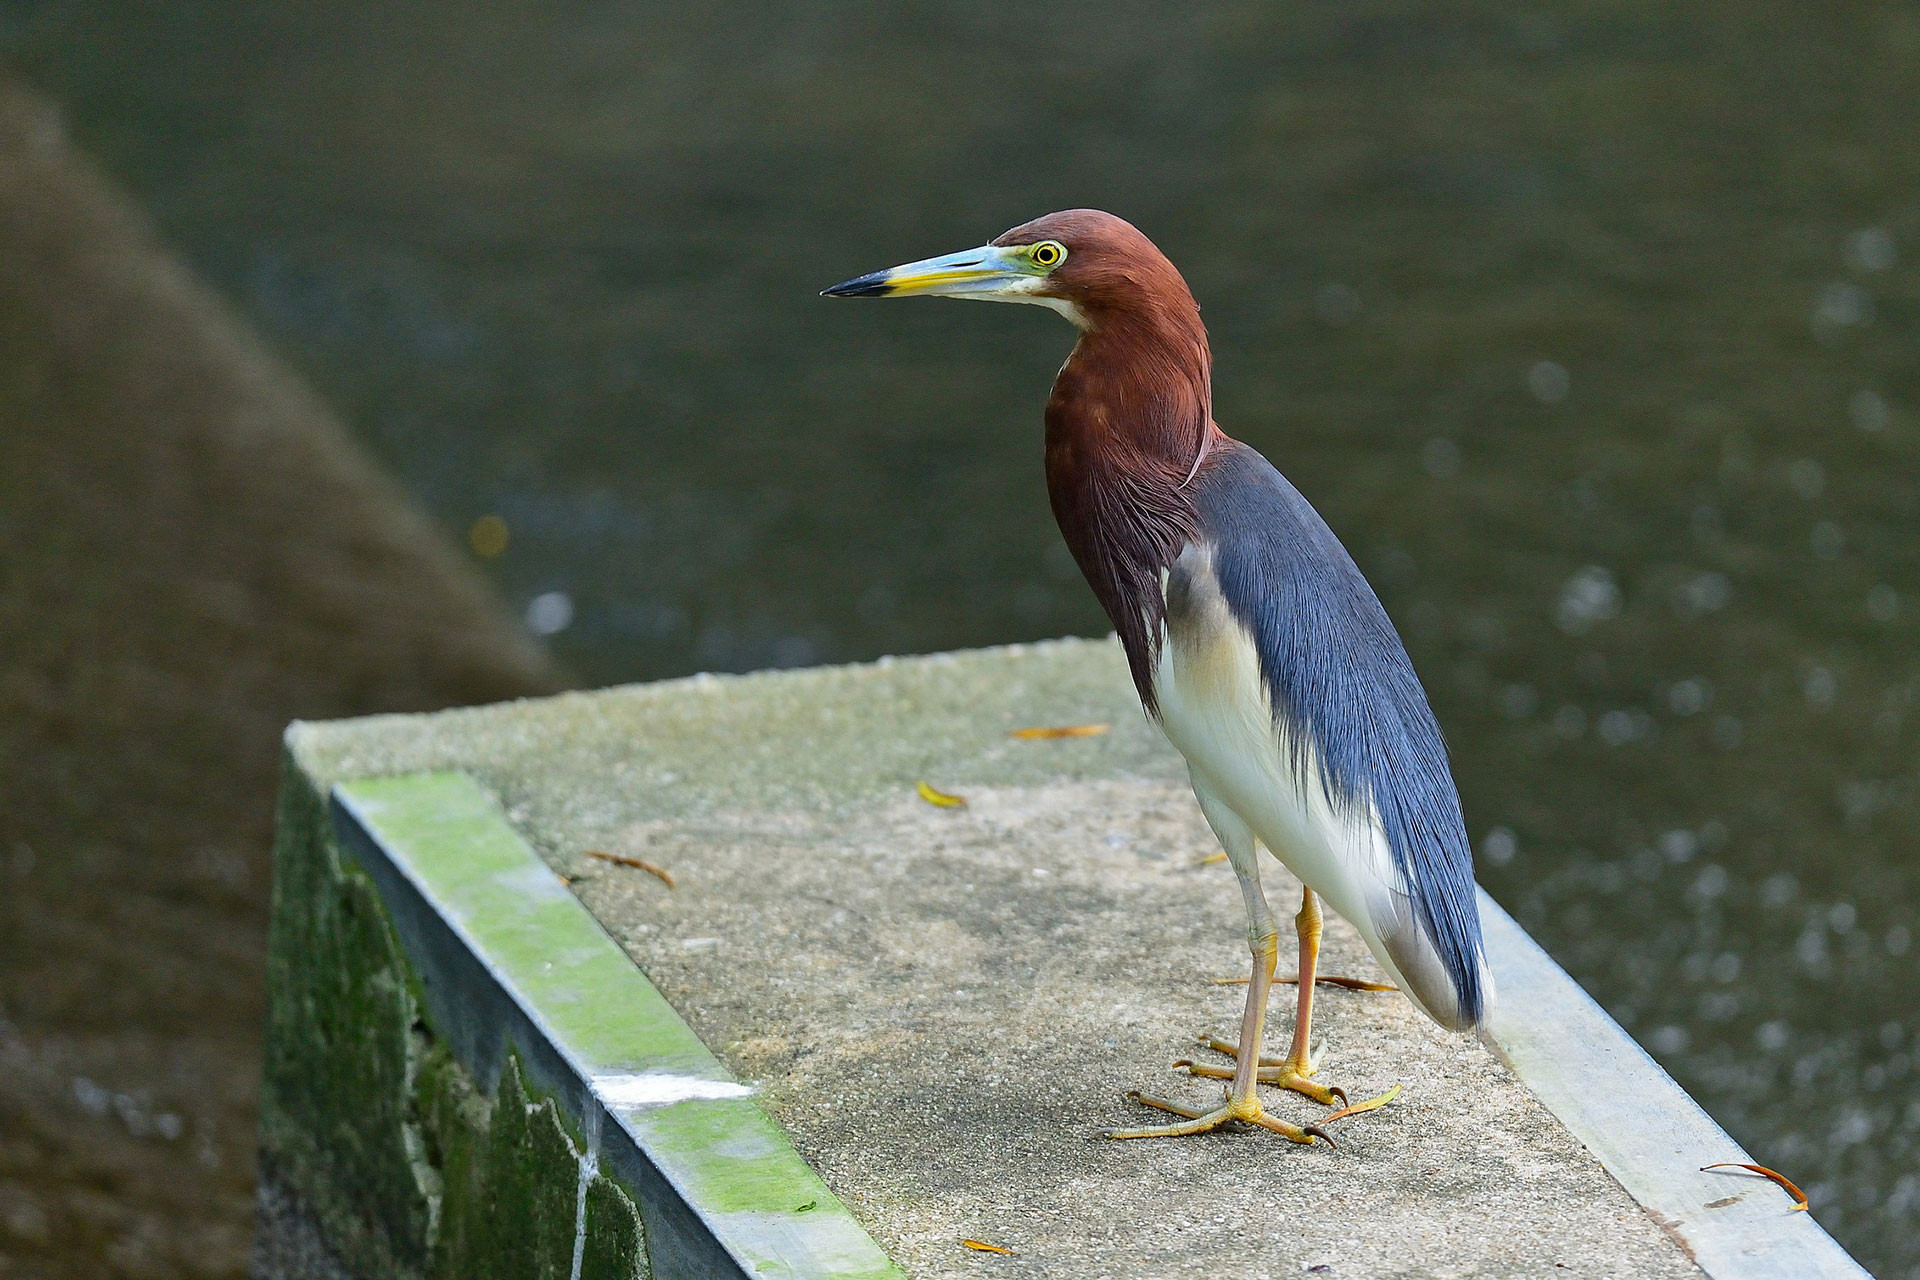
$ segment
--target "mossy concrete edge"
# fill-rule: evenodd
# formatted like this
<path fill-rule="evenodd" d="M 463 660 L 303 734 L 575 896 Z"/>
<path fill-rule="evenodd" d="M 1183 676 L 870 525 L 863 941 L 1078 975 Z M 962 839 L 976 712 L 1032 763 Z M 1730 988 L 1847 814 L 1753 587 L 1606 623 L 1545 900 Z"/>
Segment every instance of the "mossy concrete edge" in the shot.
<path fill-rule="evenodd" d="M 332 826 L 341 848 L 373 882 L 393 921 L 398 943 L 419 980 L 419 1005 L 456 1062 L 482 1083 L 500 1079 L 508 1063 L 522 1064 L 529 1089 L 546 1094 L 608 1189 L 584 1177 L 579 1183 L 583 1213 L 573 1249 L 587 1272 L 602 1243 L 586 1219 L 609 1192 L 633 1195 L 654 1275 L 897 1277 L 900 1273 L 749 1096 L 511 826 L 496 800 L 464 773 L 440 773 L 343 782 L 332 789 Z"/>
<path fill-rule="evenodd" d="M 550 1091 L 528 1081 L 520 1045 L 507 1046 L 486 1079 L 458 1059 L 424 997 L 433 977 L 408 954 L 396 914 L 362 864 L 340 846 L 324 797 L 289 760 L 281 795 L 270 944 L 267 1058 L 262 1090 L 260 1217 L 252 1270 L 255 1276 L 540 1278 L 544 1280 L 650 1280 L 645 1229 L 631 1189 L 599 1165 L 586 1135 Z M 581 1249 L 588 1233 L 607 1247 Z"/>

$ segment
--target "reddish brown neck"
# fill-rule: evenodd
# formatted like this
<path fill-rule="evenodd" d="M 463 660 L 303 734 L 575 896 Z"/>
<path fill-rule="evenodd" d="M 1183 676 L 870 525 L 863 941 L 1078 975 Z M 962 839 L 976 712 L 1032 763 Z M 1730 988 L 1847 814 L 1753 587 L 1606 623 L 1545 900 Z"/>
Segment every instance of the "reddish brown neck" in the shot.
<path fill-rule="evenodd" d="M 1138 691 L 1150 711 L 1155 707 L 1151 681 L 1165 611 L 1159 576 L 1196 534 L 1189 485 L 1205 449 L 1219 433 L 1210 416 L 1210 354 L 1205 333 L 1190 295 L 1090 316 L 1093 322 L 1058 375 L 1046 411 L 1046 472 L 1052 506 L 1065 540 L 1124 643 Z"/>

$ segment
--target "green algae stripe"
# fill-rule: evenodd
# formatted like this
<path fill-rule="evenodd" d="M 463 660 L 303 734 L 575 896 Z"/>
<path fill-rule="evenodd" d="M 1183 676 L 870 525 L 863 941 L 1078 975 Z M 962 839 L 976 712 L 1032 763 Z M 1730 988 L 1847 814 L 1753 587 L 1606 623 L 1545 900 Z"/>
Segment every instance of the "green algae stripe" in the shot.
<path fill-rule="evenodd" d="M 510 825 L 495 798 L 464 772 L 442 772 L 339 783 L 333 793 L 579 1076 L 608 1116 L 628 1135 L 750 1276 L 898 1278 L 902 1274 L 798 1155 L 785 1133 L 766 1116 L 639 969 Z"/>

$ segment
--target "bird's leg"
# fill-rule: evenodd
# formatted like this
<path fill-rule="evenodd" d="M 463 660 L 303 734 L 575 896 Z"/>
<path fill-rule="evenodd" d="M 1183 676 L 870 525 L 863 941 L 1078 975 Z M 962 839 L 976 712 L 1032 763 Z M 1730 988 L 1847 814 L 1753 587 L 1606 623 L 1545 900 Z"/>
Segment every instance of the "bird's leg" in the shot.
<path fill-rule="evenodd" d="M 1276 1084 L 1309 1097 L 1325 1105 L 1332 1105 L 1337 1099 L 1341 1106 L 1348 1104 L 1344 1090 L 1318 1085 L 1309 1079 L 1315 1071 L 1310 1039 L 1318 954 L 1322 935 L 1323 917 L 1318 899 L 1312 889 L 1303 887 L 1302 905 L 1295 918 L 1298 941 L 1298 964 L 1299 980 L 1294 1034 L 1288 1056 L 1272 1066 L 1272 1076 L 1263 1070 L 1260 1077 L 1263 1082 Z"/>
<path fill-rule="evenodd" d="M 1251 833 L 1235 817 L 1230 823 L 1201 795 L 1202 806 L 1217 834 L 1221 835 L 1241 882 L 1250 921 L 1249 934 L 1252 964 L 1235 1070 L 1222 1105 L 1204 1112 L 1134 1092 L 1127 1096 L 1145 1105 L 1186 1118 L 1182 1123 L 1136 1129 L 1110 1131 L 1107 1136 L 1118 1139 L 1181 1136 L 1206 1132 L 1232 1120 L 1246 1121 L 1274 1131 L 1296 1143 L 1309 1144 L 1317 1137 L 1333 1144 L 1325 1132 L 1313 1126 L 1302 1128 L 1265 1114 L 1257 1097 L 1256 1082 L 1266 1007 L 1276 967 L 1278 932 L 1259 885 Z"/>
<path fill-rule="evenodd" d="M 1302 906 L 1295 919 L 1299 945 L 1297 1008 L 1293 1039 L 1288 1055 L 1282 1059 L 1259 1058 L 1256 1078 L 1262 1083 L 1278 1085 L 1326 1105 L 1349 1105 L 1345 1090 L 1318 1084 L 1310 1079 L 1315 1069 L 1311 1048 L 1311 1023 L 1318 952 L 1322 934 L 1323 918 L 1318 899 L 1311 889 L 1303 888 Z M 1203 1041 L 1209 1048 L 1236 1057 L 1236 1074 L 1242 1057 L 1239 1046 L 1207 1037 Z M 1228 1073 L 1222 1068 L 1187 1062 L 1182 1064 L 1194 1075 L 1225 1079 Z M 1241 1044 L 1247 1043 L 1243 1033 Z"/>

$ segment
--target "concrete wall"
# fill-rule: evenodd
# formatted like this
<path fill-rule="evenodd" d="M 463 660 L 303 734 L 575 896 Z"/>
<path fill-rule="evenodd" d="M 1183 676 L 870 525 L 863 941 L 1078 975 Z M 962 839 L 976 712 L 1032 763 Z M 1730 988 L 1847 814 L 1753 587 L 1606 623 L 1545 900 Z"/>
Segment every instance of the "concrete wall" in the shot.
<path fill-rule="evenodd" d="M 1702 1165 L 1750 1158 L 1489 898 L 1481 897 L 1499 1003 L 1482 1041 L 1443 1033 L 1395 991 L 1322 993 L 1320 1079 L 1389 1104 L 1327 1123 L 1340 1145 L 1293 1146 L 1259 1129 L 1172 1141 L 1108 1142 L 1100 1133 L 1142 1117 L 1120 1091 L 1139 1087 L 1199 1108 L 1219 1098 L 1219 1082 L 1169 1075 L 1195 1031 L 1233 1026 L 1243 991 L 1212 980 L 1245 965 L 1243 908 L 1166 741 L 1139 713 L 1117 643 L 1067 641 L 845 667 L 675 681 L 482 708 L 295 727 L 272 956 L 273 1027 L 264 1130 L 271 1174 L 358 1277 L 441 1269 L 436 1174 L 422 1083 L 443 1046 L 493 1116 L 514 1089 L 511 1060 L 639 1209 L 657 1277 L 879 1275 L 964 1276 L 1280 1276 L 1324 1266 L 1341 1276 L 1483 1275 L 1856 1280 L 1864 1273 L 1775 1185 Z M 308 856 L 322 793 L 334 797 L 333 840 L 370 871 L 371 890 Z M 1323 972 L 1380 977 L 1352 926 L 1328 918 Z M 512 1157 L 557 1200 L 583 1180 L 559 1146 Z M 1272 1090 L 1263 1103 L 1299 1123 L 1326 1111 Z M 1030 740 L 1023 726 L 1104 724 L 1090 736 Z M 1299 889 L 1276 863 L 1262 877 L 1276 905 Z M 968 801 L 938 808 L 916 794 L 924 779 Z M 604 857 L 609 851 L 658 863 L 674 882 Z M 1269 1049 L 1284 1043 L 1288 1017 L 1277 999 Z M 969 1237 L 1014 1250 L 983 1258 Z"/>
<path fill-rule="evenodd" d="M 465 1280 L 642 1280 L 650 1272 L 632 1191 L 594 1169 L 582 1169 L 590 1144 L 576 1117 L 530 1088 L 520 1057 L 509 1047 L 488 1077 L 454 1052 L 422 986 L 447 974 L 424 974 L 403 947 L 392 913 L 368 873 L 338 846 L 324 797 L 298 769 L 288 769 L 282 794 L 269 970 L 270 1032 L 263 1093 L 262 1228 L 254 1274 L 275 1280 L 308 1276 L 459 1277 Z M 592 1243 L 574 1273 L 576 1241 Z"/>

